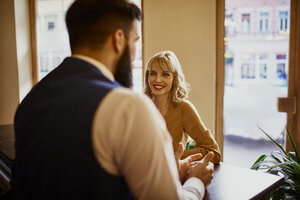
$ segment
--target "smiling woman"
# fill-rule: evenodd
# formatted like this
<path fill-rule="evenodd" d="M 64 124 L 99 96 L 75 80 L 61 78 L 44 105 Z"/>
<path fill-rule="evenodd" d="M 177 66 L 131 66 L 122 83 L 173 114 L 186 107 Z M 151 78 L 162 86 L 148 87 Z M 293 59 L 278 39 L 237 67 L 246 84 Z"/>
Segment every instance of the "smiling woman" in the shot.
<path fill-rule="evenodd" d="M 148 83 L 150 88 L 152 92 L 152 95 L 157 96 L 168 96 L 169 92 L 171 91 L 173 79 L 174 79 L 173 74 L 169 69 L 163 69 L 167 67 L 161 67 L 158 62 L 154 63 L 153 62 L 151 69 L 149 70 Z"/>
<path fill-rule="evenodd" d="M 189 91 L 189 86 L 185 80 L 185 77 L 182 71 L 180 63 L 178 59 L 174 53 L 170 51 L 164 51 L 156 54 L 148 61 L 145 77 L 145 92 L 153 101 L 165 120 L 169 131 L 173 139 L 173 147 L 174 151 L 177 151 L 179 147 L 179 143 L 182 142 L 185 147 L 187 145 L 189 135 L 196 143 L 194 149 L 189 149 L 185 150 L 183 156 L 184 158 L 195 153 L 200 153 L 205 156 L 209 151 L 213 151 L 216 155 L 212 161 L 216 163 L 220 161 L 220 151 L 216 142 L 209 129 L 206 128 L 193 104 L 187 100 Z"/>

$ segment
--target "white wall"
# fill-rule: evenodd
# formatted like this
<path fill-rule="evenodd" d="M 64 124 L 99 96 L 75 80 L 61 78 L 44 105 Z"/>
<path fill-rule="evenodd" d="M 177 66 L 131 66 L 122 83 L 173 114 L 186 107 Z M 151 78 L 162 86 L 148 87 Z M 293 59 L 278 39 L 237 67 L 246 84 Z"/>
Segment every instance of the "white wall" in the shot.
<path fill-rule="evenodd" d="M 159 51 L 166 50 L 171 50 L 175 52 L 181 63 L 187 80 L 190 84 L 192 88 L 190 100 L 196 107 L 206 126 L 214 132 L 215 116 L 215 103 L 216 93 L 215 89 L 216 85 L 216 59 L 215 55 L 216 41 L 216 0 L 144 0 L 143 6 L 144 8 L 144 63 L 154 54 Z"/>

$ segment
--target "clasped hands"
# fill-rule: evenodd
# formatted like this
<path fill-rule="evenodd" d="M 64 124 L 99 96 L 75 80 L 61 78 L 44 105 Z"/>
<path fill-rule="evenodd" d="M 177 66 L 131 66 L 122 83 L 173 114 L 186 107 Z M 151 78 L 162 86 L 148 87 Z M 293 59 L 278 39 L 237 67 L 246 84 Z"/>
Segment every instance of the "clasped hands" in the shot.
<path fill-rule="evenodd" d="M 204 184 L 205 186 L 209 185 L 213 177 L 214 166 L 212 162 L 210 162 L 213 158 L 215 153 L 211 152 L 210 152 L 202 158 L 202 154 L 200 153 L 194 154 L 189 156 L 184 159 L 180 160 L 181 157 L 184 151 L 184 147 L 182 142 L 179 142 L 179 147 L 176 153 L 175 152 L 175 157 L 179 173 L 180 180 L 182 184 L 189 178 L 192 177 L 196 177 L 200 179 Z"/>

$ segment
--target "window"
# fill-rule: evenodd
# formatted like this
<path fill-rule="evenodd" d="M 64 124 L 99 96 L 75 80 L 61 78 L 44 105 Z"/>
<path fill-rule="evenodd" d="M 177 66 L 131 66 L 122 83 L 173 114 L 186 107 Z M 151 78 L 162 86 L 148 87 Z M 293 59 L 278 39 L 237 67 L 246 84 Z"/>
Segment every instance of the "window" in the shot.
<path fill-rule="evenodd" d="M 53 53 L 52 51 L 52 64 L 53 68 L 57 66 L 61 63 L 63 59 L 62 58 L 63 52 L 58 51 L 54 51 Z"/>
<path fill-rule="evenodd" d="M 259 57 L 260 60 L 267 60 L 268 58 L 268 54 L 260 54 Z"/>
<path fill-rule="evenodd" d="M 260 78 L 265 79 L 267 78 L 267 64 L 260 64 L 260 75 L 259 73 Z"/>
<path fill-rule="evenodd" d="M 133 83 L 133 90 L 137 92 L 142 93 L 143 91 L 143 81 L 142 62 L 142 26 L 140 21 L 138 21 L 138 34 L 140 37 L 140 38 L 136 43 L 136 57 L 134 62 L 133 63 L 132 73 Z M 134 3 L 141 8 L 141 0 L 130 0 Z"/>
<path fill-rule="evenodd" d="M 269 54 L 265 53 L 263 54 L 259 54 L 259 77 L 262 79 L 266 79 L 269 77 L 267 76 L 268 70 L 268 64 L 267 66 L 269 56 L 267 55 Z"/>
<path fill-rule="evenodd" d="M 287 76 L 288 72 L 287 68 L 288 64 L 287 55 L 288 54 L 282 53 L 276 55 L 276 76 L 278 81 L 277 84 L 280 85 L 287 85 Z"/>
<path fill-rule="evenodd" d="M 48 67 L 49 63 L 48 54 L 47 52 L 41 52 L 39 58 L 39 62 L 40 62 L 39 64 L 40 68 L 40 72 L 43 73 L 47 73 L 49 71 Z"/>
<path fill-rule="evenodd" d="M 37 26 L 37 48 L 38 56 L 37 77 L 37 81 L 41 80 L 48 73 L 59 65 L 64 59 L 66 57 L 71 55 L 69 44 L 69 39 L 66 26 L 65 21 L 66 12 L 69 7 L 75 0 L 58 0 L 54 1 L 46 0 L 36 0 L 37 10 L 36 22 Z M 142 69 L 142 43 L 141 39 L 136 43 L 136 59 L 133 63 L 132 73 L 133 75 L 133 90 L 142 93 L 142 76 L 143 78 Z M 138 24 L 138 34 L 142 39 L 141 32 L 141 21 Z M 131 0 L 140 7 L 141 7 L 141 0 Z"/>
<path fill-rule="evenodd" d="M 277 78 L 282 79 L 286 79 L 287 78 L 287 74 L 285 70 L 285 63 L 278 63 L 277 66 Z"/>
<path fill-rule="evenodd" d="M 231 9 L 226 9 L 225 12 L 225 22 L 224 20 L 225 26 L 225 35 L 232 35 L 235 31 L 235 26 L 236 26 L 233 20 L 233 13 Z"/>
<path fill-rule="evenodd" d="M 69 5 L 65 5 L 60 3 L 60 1 L 45 1 L 37 0 L 37 48 L 38 55 L 40 62 L 38 65 L 38 81 L 40 80 L 56 67 L 58 66 L 63 59 L 71 54 L 69 44 L 67 31 L 65 26 L 59 26 L 64 23 L 64 17 L 63 12 L 67 9 Z M 71 3 L 71 1 L 68 2 Z"/>
<path fill-rule="evenodd" d="M 276 57 L 277 60 L 285 60 L 286 58 L 286 54 L 277 54 Z"/>
<path fill-rule="evenodd" d="M 244 33 L 250 33 L 250 14 L 248 13 L 244 13 L 246 14 L 242 14 L 241 25 L 241 31 Z"/>
<path fill-rule="evenodd" d="M 53 30 L 55 26 L 54 22 L 48 22 L 48 29 L 49 31 Z"/>
<path fill-rule="evenodd" d="M 55 14 L 50 15 L 46 13 L 43 13 L 43 15 L 40 15 L 44 17 L 44 21 L 46 25 L 46 30 L 49 31 L 54 31 L 56 27 L 56 24 L 58 16 L 59 15 Z"/>
<path fill-rule="evenodd" d="M 262 12 L 260 13 L 259 26 L 259 31 L 262 32 L 268 32 L 269 20 L 269 13 L 267 12 Z"/>
<path fill-rule="evenodd" d="M 279 14 L 279 31 L 286 31 L 288 30 L 289 22 L 288 11 L 280 11 Z"/>
<path fill-rule="evenodd" d="M 241 65 L 241 78 L 244 79 L 251 79 L 255 78 L 255 69 L 253 65 L 254 64 L 245 63 Z"/>
<path fill-rule="evenodd" d="M 296 122 L 299 117 L 299 111 L 295 114 L 289 113 L 289 119 L 287 122 L 287 113 L 278 113 L 277 106 L 277 97 L 296 96 L 300 94 L 297 88 L 300 80 L 295 78 L 299 75 L 300 68 L 297 60 L 300 56 L 299 48 L 289 48 L 289 44 L 299 47 L 300 43 L 291 41 L 297 41 L 298 38 L 296 33 L 300 32 L 300 26 L 288 26 L 292 20 L 294 25 L 299 22 L 300 4 L 291 4 L 290 0 L 282 0 L 276 1 L 272 0 L 248 1 L 226 0 L 224 4 L 216 4 L 220 14 L 227 8 L 234 8 L 234 13 L 247 13 L 239 10 L 245 11 L 245 5 L 250 10 L 265 12 L 269 11 L 269 24 L 268 31 L 274 36 L 263 37 L 259 36 L 254 32 L 246 35 L 238 34 L 229 37 L 224 43 L 224 18 L 218 18 L 218 28 L 217 57 L 218 55 L 217 78 L 218 82 L 216 104 L 217 108 L 216 113 L 216 137 L 221 149 L 224 148 L 223 155 L 223 161 L 249 168 L 262 153 L 267 153 L 278 149 L 272 144 L 270 145 L 269 140 L 265 141 L 266 139 L 256 126 L 259 125 L 276 140 L 282 142 L 288 151 L 292 150 L 291 145 L 283 140 L 285 127 L 288 127 L 295 139 L 300 143 L 299 136 L 300 130 Z M 241 61 L 239 54 L 243 53 L 248 54 L 259 53 L 268 55 L 268 59 L 259 59 L 256 54 L 254 61 L 257 68 L 257 77 L 260 73 L 260 65 L 263 72 L 263 64 L 267 64 L 267 78 L 263 80 L 259 78 L 251 81 L 244 80 L 239 83 L 237 75 L 234 80 L 238 84 L 228 85 L 221 85 L 227 81 L 223 71 L 228 69 L 226 65 L 224 66 L 225 61 L 224 56 L 228 51 L 236 54 L 233 64 L 234 74 L 241 75 L 241 64 L 250 62 Z M 279 11 L 289 11 L 285 16 L 288 16 L 287 20 L 282 19 L 281 28 L 287 24 L 287 30 L 281 35 L 276 34 L 280 28 Z M 291 79 L 287 76 L 286 80 L 276 78 L 278 74 L 288 74 L 289 69 L 293 71 Z M 259 13 L 255 26 L 259 33 Z M 281 54 L 285 54 L 285 56 L 276 56 L 276 52 L 279 48 Z M 238 27 L 241 27 L 241 18 L 236 20 Z M 290 15 L 290 10 L 293 10 L 294 14 Z M 289 93 L 287 87 L 287 82 L 289 82 Z M 289 58 L 289 54 L 294 55 Z"/>

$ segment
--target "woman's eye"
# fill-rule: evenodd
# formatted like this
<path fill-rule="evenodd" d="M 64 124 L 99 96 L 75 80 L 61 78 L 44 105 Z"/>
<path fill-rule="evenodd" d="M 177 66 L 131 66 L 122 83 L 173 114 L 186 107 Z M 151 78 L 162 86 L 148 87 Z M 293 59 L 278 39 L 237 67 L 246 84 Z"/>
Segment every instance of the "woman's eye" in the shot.
<path fill-rule="evenodd" d="M 154 72 L 151 72 L 148 74 L 152 76 L 155 75 L 157 74 Z"/>
<path fill-rule="evenodd" d="M 166 77 L 170 76 L 170 74 L 168 73 L 163 73 L 163 76 Z"/>

